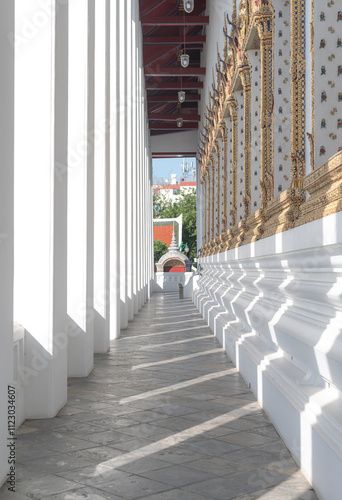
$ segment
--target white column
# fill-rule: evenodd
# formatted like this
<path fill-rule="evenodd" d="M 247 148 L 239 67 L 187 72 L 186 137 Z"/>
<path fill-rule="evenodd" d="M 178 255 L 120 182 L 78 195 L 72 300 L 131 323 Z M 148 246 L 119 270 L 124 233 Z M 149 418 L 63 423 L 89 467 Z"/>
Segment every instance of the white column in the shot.
<path fill-rule="evenodd" d="M 138 185 L 138 222 L 137 220 L 138 228 L 138 249 L 142 248 L 143 243 L 142 238 L 142 212 L 143 208 L 142 201 L 142 189 L 143 191 L 142 182 L 143 156 L 143 143 L 142 139 L 143 135 L 142 112 L 142 72 L 141 59 L 142 57 L 139 51 L 138 87 L 138 99 L 137 103 L 138 119 L 137 121 L 138 125 L 138 179 L 137 177 Z M 142 264 L 141 251 L 139 249 L 138 255 L 138 306 L 140 311 L 143 304 L 142 295 Z M 140 39 L 141 37 L 141 30 L 139 30 Z"/>
<path fill-rule="evenodd" d="M 119 29 L 118 33 L 120 44 L 118 73 L 120 82 L 119 93 L 119 143 L 120 159 L 118 163 L 120 170 L 120 265 L 120 325 L 122 329 L 126 329 L 128 325 L 127 286 L 127 235 L 128 231 L 127 224 L 127 170 L 128 166 L 127 149 L 127 110 L 126 106 L 127 92 L 127 68 L 128 64 L 127 57 L 127 2 L 119 2 Z"/>
<path fill-rule="evenodd" d="M 8 432 L 8 386 L 12 386 L 13 362 L 12 358 L 13 350 L 13 180 L 14 116 L 14 51 L 7 34 L 14 32 L 14 2 L 2 2 L 0 6 L 0 59 L 1 63 L 0 82 L 1 91 L 0 96 L 0 144 L 1 158 L 0 181 L 0 273 L 1 277 L 0 296 L 0 324 L 1 338 L 0 363 L 0 485 L 5 480 L 9 467 L 7 442 Z"/>
<path fill-rule="evenodd" d="M 138 191 L 139 187 L 137 183 L 138 175 L 138 112 L 137 108 L 138 104 L 138 56 L 137 52 L 138 48 L 137 43 L 139 39 L 138 29 L 139 25 L 139 5 L 138 0 L 134 0 L 133 5 L 132 20 L 133 18 L 132 35 L 132 85 L 133 93 L 132 97 L 133 101 L 132 112 L 132 131 L 133 135 L 132 139 L 133 159 L 132 157 L 133 167 L 132 187 L 133 203 L 133 238 L 132 242 L 133 252 L 133 265 L 132 269 L 133 277 L 133 315 L 137 314 L 139 309 L 138 290 L 138 206 Z"/>
<path fill-rule="evenodd" d="M 119 131 L 121 127 L 119 102 L 120 88 L 118 74 L 118 70 L 120 47 L 119 43 L 120 37 L 118 36 L 120 23 L 119 10 L 119 1 L 107 0 L 108 15 L 110 19 L 110 129 L 109 127 L 110 134 L 109 147 L 110 159 L 108 167 L 108 173 L 110 190 L 109 197 L 109 221 L 110 243 L 109 253 L 110 269 L 110 292 L 109 303 L 110 309 L 109 313 L 110 323 L 110 339 L 115 339 L 120 337 L 120 230 L 120 173 L 122 170 L 120 167 L 120 154 Z"/>
<path fill-rule="evenodd" d="M 93 286 L 93 149 L 89 133 L 93 128 L 93 83 L 92 79 L 93 71 L 93 0 L 73 0 L 69 6 L 69 132 L 68 181 L 68 325 L 69 344 L 68 349 L 68 376 L 85 376 L 89 374 L 93 367 L 94 331 Z"/>
<path fill-rule="evenodd" d="M 141 256 L 142 278 L 142 304 L 144 304 L 146 300 L 146 260 L 145 256 L 146 252 L 146 196 L 146 136 L 145 113 L 145 105 L 143 102 L 142 109 L 142 119 L 143 141 L 143 147 L 142 170 L 142 223 L 141 221 L 142 229 L 142 239 Z M 143 92 L 144 98 L 145 100 L 145 96 Z"/>
<path fill-rule="evenodd" d="M 108 159 L 107 152 L 107 107 L 108 100 L 106 79 L 107 75 L 108 34 L 107 21 L 106 0 L 96 0 L 95 5 L 95 106 L 94 153 L 94 309 L 95 313 L 94 324 L 94 352 L 107 352 L 110 346 L 109 337 L 109 271 L 108 260 L 109 256 L 108 247 L 108 222 L 109 218 L 108 211 L 108 197 L 107 193 L 108 177 L 107 163 Z"/>
<path fill-rule="evenodd" d="M 26 418 L 51 417 L 65 404 L 67 396 L 66 303 L 66 234 L 67 220 L 66 213 L 67 201 L 66 197 L 67 183 L 66 167 L 67 163 L 67 113 L 68 43 L 67 29 L 68 23 L 68 7 L 57 2 L 51 2 L 51 9 L 44 10 L 38 0 L 16 0 L 16 33 L 17 37 L 15 71 L 15 290 L 14 294 L 15 308 L 15 318 L 26 330 L 25 367 L 19 366 L 20 375 L 26 387 Z"/>
<path fill-rule="evenodd" d="M 148 207 L 148 211 L 147 215 L 148 219 L 148 252 L 147 256 L 148 270 L 148 298 L 150 298 L 152 292 L 153 266 L 154 263 L 153 260 L 153 210 L 152 182 L 152 158 L 151 147 L 149 146 L 148 150 L 149 154 L 148 159 L 148 200 L 149 198 Z"/>
<path fill-rule="evenodd" d="M 133 98 L 134 89 L 132 80 L 133 76 L 132 31 L 132 0 L 127 2 L 127 15 L 126 19 L 127 29 L 127 47 L 126 51 L 127 57 L 127 80 L 125 100 L 126 123 L 127 127 L 126 132 L 127 136 L 126 143 L 127 172 L 126 181 L 126 189 L 127 197 L 126 202 L 127 224 L 126 228 L 127 232 L 126 240 L 127 268 L 127 312 L 128 320 L 132 320 L 134 316 L 133 309 L 133 189 L 132 185 L 133 179 L 133 167 L 132 116 L 134 103 Z"/>

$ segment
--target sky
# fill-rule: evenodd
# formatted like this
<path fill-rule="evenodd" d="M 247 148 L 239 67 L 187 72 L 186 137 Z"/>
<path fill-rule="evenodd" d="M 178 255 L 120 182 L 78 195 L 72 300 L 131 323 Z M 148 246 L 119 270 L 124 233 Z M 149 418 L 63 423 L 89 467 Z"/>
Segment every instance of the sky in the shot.
<path fill-rule="evenodd" d="M 183 158 L 171 158 L 167 159 L 153 159 L 153 177 L 162 177 L 169 180 L 171 174 L 177 174 L 177 178 L 181 177 L 182 171 L 182 166 Z M 195 167 L 196 162 L 196 158 L 186 158 L 186 162 L 191 163 L 191 161 Z"/>

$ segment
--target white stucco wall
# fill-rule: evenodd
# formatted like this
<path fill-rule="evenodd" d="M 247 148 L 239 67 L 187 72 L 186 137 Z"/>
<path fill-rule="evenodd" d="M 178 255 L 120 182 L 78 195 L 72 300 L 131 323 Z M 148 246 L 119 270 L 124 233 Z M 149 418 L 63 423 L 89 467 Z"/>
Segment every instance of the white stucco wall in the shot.
<path fill-rule="evenodd" d="M 200 259 L 201 273 L 197 289 L 194 293 L 194 301 L 220 342 L 251 388 L 267 413 L 320 498 L 324 500 L 339 500 L 342 487 L 341 471 L 342 465 L 342 309 L 341 305 L 342 285 L 341 279 L 342 259 L 342 213 L 339 212 L 308 224 L 220 254 Z"/>

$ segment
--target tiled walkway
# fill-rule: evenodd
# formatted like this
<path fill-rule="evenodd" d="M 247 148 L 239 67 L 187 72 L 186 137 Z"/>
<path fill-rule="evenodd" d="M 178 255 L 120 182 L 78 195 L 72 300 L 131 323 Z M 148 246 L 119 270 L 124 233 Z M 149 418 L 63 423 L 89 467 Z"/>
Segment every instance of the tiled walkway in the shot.
<path fill-rule="evenodd" d="M 118 341 L 114 342 L 108 354 L 96 356 L 95 368 L 88 379 L 70 379 L 68 405 L 53 419 L 25 422 L 18 434 L 18 470 L 17 493 L 13 494 L 2 489 L 0 499 L 21 500 L 26 498 L 65 500 L 87 499 L 214 500 L 313 500 L 318 498 L 303 477 L 274 428 L 190 301 L 178 299 L 176 295 L 154 295 Z"/>

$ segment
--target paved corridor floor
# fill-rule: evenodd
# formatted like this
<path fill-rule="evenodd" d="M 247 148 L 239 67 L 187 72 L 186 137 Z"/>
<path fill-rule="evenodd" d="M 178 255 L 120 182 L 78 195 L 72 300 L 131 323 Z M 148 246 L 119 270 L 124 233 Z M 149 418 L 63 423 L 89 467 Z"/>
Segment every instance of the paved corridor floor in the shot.
<path fill-rule="evenodd" d="M 179 300 L 176 294 L 155 294 L 123 334 L 122 338 L 114 342 L 109 353 L 95 356 L 95 368 L 87 379 L 70 379 L 68 405 L 53 419 L 27 421 L 18 431 L 16 494 L 2 488 L 0 498 L 6 500 L 40 499 L 69 500 L 92 499 L 209 500 L 316 500 L 315 493 L 303 477 L 283 442 L 190 300 Z"/>

